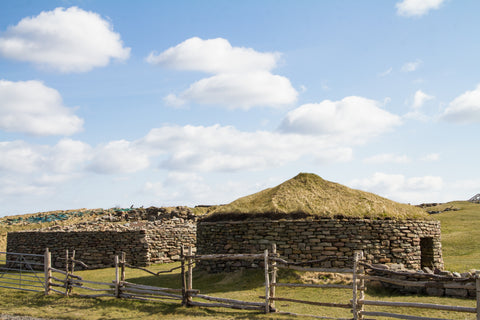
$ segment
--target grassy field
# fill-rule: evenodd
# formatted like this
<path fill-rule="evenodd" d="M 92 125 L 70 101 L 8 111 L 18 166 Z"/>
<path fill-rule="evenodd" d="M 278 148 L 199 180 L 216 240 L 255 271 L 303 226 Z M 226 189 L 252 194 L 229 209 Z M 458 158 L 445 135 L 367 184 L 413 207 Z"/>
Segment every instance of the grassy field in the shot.
<path fill-rule="evenodd" d="M 480 233 L 479 229 L 480 223 L 480 204 L 476 204 L 464 201 L 450 202 L 434 208 L 430 208 L 427 210 L 445 210 L 445 208 L 455 208 L 459 211 L 448 211 L 433 215 L 433 217 L 441 221 L 442 241 L 442 249 L 446 270 L 463 272 L 472 269 L 480 270 Z"/>
<path fill-rule="evenodd" d="M 275 314 L 267 315 L 252 311 L 238 311 L 221 308 L 182 307 L 178 301 L 168 302 L 148 302 L 109 298 L 68 298 L 55 294 L 46 297 L 40 293 L 29 293 L 12 290 L 1 289 L 0 313 L 14 314 L 57 319 L 159 319 L 222 319 L 288 319 L 292 317 Z M 229 274 L 208 274 L 200 272 L 194 272 L 194 287 L 203 293 L 216 296 L 251 301 L 261 301 L 258 297 L 264 294 L 263 277 L 263 270 L 248 270 Z M 352 290 L 331 289 L 293 288 L 279 288 L 276 296 L 314 301 L 347 303 L 352 297 Z M 378 290 L 376 291 L 367 291 L 367 299 L 378 300 L 433 303 L 474 307 L 476 301 L 465 299 L 442 298 L 419 296 L 404 296 Z M 180 287 L 180 276 L 178 272 L 154 277 L 140 270 L 127 269 L 127 281 L 165 287 Z M 348 309 L 324 308 L 294 304 L 289 302 L 277 302 L 277 308 L 282 311 L 345 318 L 352 317 Z M 421 316 L 437 317 L 451 319 L 475 319 L 474 315 L 447 312 L 435 310 L 409 309 L 396 309 L 395 312 Z M 107 282 L 111 282 L 114 278 L 114 268 L 97 270 L 83 271 L 76 273 L 86 279 Z M 280 280 L 287 282 L 299 282 L 302 278 L 302 274 L 295 272 L 288 271 L 280 273 Z M 171 265 L 154 265 L 151 270 L 156 271 L 170 269 Z M 374 307 L 368 307 L 368 311 L 381 310 Z M 390 309 L 383 308 L 383 312 Z"/>
<path fill-rule="evenodd" d="M 68 298 L 55 294 L 46 297 L 42 294 L 25 292 L 0 288 L 0 314 L 13 314 L 56 319 L 140 319 L 222 319 L 288 319 L 292 317 L 273 314 L 266 315 L 256 312 L 194 307 L 182 307 L 179 302 L 149 302 L 107 298 Z M 430 210 L 442 210 L 455 207 L 459 211 L 449 211 L 433 215 L 442 222 L 442 242 L 445 265 L 448 270 L 463 272 L 472 269 L 480 269 L 480 233 L 477 229 L 480 224 L 480 205 L 466 202 L 452 202 Z M 259 301 L 258 296 L 264 295 L 263 270 L 254 270 L 234 273 L 213 275 L 194 271 L 194 287 L 203 293 L 217 296 L 252 301 Z M 348 290 L 333 289 L 289 288 L 278 288 L 277 296 L 323 302 L 349 302 L 352 297 L 352 292 Z M 431 303 L 475 307 L 475 301 L 471 299 L 462 299 L 419 296 L 405 296 L 379 290 L 367 290 L 367 299 L 377 300 Z M 180 277 L 178 272 L 154 277 L 140 270 L 127 269 L 127 281 L 138 283 L 167 287 L 180 287 Z M 282 311 L 348 318 L 352 316 L 348 310 L 299 305 L 292 303 L 277 302 L 277 308 Z M 367 307 L 368 311 L 380 310 L 412 315 L 454 319 L 475 319 L 475 315 L 471 314 L 422 309 L 395 309 L 372 307 Z M 105 282 L 111 282 L 114 278 L 114 269 L 104 269 L 78 272 L 84 279 Z M 294 272 L 281 272 L 280 277 L 281 281 L 298 282 L 305 279 L 305 275 Z M 172 264 L 151 266 L 152 271 L 171 269 Z M 15 229 L 15 226 L 4 226 L 0 232 Z M 22 229 L 29 228 L 25 224 Z"/>

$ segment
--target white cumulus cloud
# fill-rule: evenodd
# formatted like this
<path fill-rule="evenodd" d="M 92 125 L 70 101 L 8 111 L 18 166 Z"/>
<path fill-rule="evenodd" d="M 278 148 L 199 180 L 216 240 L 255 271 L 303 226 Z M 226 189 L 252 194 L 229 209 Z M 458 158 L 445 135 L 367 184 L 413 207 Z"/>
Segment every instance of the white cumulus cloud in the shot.
<path fill-rule="evenodd" d="M 161 168 L 178 171 L 182 170 L 197 171 L 217 171 L 260 170 L 265 168 L 278 167 L 306 156 L 322 162 L 331 160 L 340 161 L 347 161 L 351 159 L 351 151 L 348 147 L 336 145 L 327 139 L 319 139 L 318 137 L 262 131 L 250 132 L 240 131 L 233 127 L 216 125 L 207 127 L 186 125 L 188 126 L 165 126 L 160 128 L 152 129 L 144 138 L 137 142 L 144 149 L 156 150 L 163 158 Z"/>
<path fill-rule="evenodd" d="M 351 96 L 338 101 L 325 100 L 320 103 L 305 104 L 289 112 L 284 119 L 280 127 L 281 132 L 296 133 L 314 135 L 322 135 L 350 140 L 353 142 L 363 142 L 370 138 L 390 130 L 401 123 L 400 117 L 381 109 L 379 103 L 373 100 L 362 97 Z"/>
<path fill-rule="evenodd" d="M 264 53 L 258 52 L 250 48 L 236 47 L 232 47 L 228 40 L 221 38 L 203 40 L 197 37 L 188 39 L 174 47 L 172 47 L 159 54 L 151 53 L 147 58 L 147 62 L 154 64 L 158 64 L 163 66 L 180 70 L 188 70 L 201 71 L 214 74 L 225 73 L 239 73 L 263 70 L 271 70 L 276 66 L 281 54 L 276 52 L 270 53 Z"/>
<path fill-rule="evenodd" d="M 365 163 L 376 164 L 392 163 L 403 164 L 408 163 L 412 160 L 406 155 L 400 155 L 388 153 L 383 153 L 385 154 L 381 154 L 375 155 L 365 159 L 364 160 Z"/>
<path fill-rule="evenodd" d="M 287 78 L 267 72 L 252 72 L 248 73 L 230 74 L 225 73 L 202 79 L 194 83 L 185 91 L 177 97 L 170 95 L 166 98 L 174 105 L 178 102 L 195 101 L 201 104 L 225 106 L 232 108 L 248 109 L 254 106 L 282 106 L 295 102 L 297 93 Z"/>
<path fill-rule="evenodd" d="M 407 62 L 402 66 L 401 71 L 404 72 L 411 72 L 415 71 L 419 68 L 422 63 L 422 61 L 417 59 L 416 61 Z"/>
<path fill-rule="evenodd" d="M 414 96 L 414 98 L 412 106 L 415 109 L 417 109 L 421 108 L 424 104 L 426 102 L 430 100 L 434 99 L 434 96 L 429 95 L 420 90 L 417 90 Z"/>
<path fill-rule="evenodd" d="M 9 27 L 0 37 L 0 54 L 11 59 L 30 62 L 40 66 L 66 73 L 71 72 L 85 72 L 97 67 L 107 66 L 111 59 L 126 60 L 130 54 L 130 48 L 124 48 L 119 34 L 114 32 L 111 23 L 104 19 L 96 13 L 88 12 L 76 7 L 66 8 L 57 8 L 52 11 L 45 11 L 34 17 L 27 17 L 21 20 L 17 25 Z"/>
<path fill-rule="evenodd" d="M 428 13 L 429 11 L 439 9 L 442 4 L 445 0 L 403 0 L 403 1 L 396 3 L 397 13 L 399 15 L 409 17 L 419 17 L 424 15 Z"/>
<path fill-rule="evenodd" d="M 402 174 L 389 174 L 378 172 L 369 177 L 370 178 L 352 180 L 349 184 L 349 186 L 378 194 L 380 195 L 397 201 L 409 203 L 416 203 L 436 201 L 439 196 L 444 184 L 442 178 L 437 176 L 431 176 L 413 177 L 409 178 Z"/>
<path fill-rule="evenodd" d="M 146 59 L 150 63 L 179 70 L 202 71 L 213 75 L 195 82 L 186 90 L 178 94 L 170 94 L 165 97 L 166 102 L 175 106 L 179 106 L 191 101 L 202 104 L 224 106 L 231 108 L 247 109 L 258 106 L 279 107 L 292 104 L 296 101 L 298 93 L 293 87 L 288 78 L 278 75 L 272 74 L 271 70 L 277 66 L 281 55 L 276 52 L 258 52 L 250 48 L 234 47 L 225 39 L 220 38 L 205 40 L 195 37 L 187 40 L 158 54 L 152 52 Z"/>
<path fill-rule="evenodd" d="M 142 150 L 141 150 L 132 142 L 124 140 L 118 140 L 116 141 L 112 141 L 95 149 L 93 157 L 89 166 L 89 169 L 97 173 L 106 174 L 112 174 L 133 173 L 147 168 L 150 164 L 149 155 Z"/>
<path fill-rule="evenodd" d="M 456 98 L 451 102 L 445 110 L 441 117 L 444 120 L 457 123 L 476 123 L 480 122 L 480 84 L 473 90 L 467 91 Z"/>
<path fill-rule="evenodd" d="M 14 82 L 4 80 L 0 80 L 0 130 L 11 132 L 21 132 L 36 135 L 70 135 L 82 130 L 84 120 L 73 114 L 73 110 L 64 106 L 60 94 L 56 90 L 46 86 L 41 82 L 35 80 Z"/>

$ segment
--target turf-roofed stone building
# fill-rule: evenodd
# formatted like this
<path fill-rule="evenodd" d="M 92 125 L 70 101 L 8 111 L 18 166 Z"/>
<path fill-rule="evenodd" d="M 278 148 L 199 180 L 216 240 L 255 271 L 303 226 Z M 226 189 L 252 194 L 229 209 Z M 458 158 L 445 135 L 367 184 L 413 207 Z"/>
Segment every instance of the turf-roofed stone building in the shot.
<path fill-rule="evenodd" d="M 413 206 L 392 201 L 374 194 L 352 189 L 339 184 L 327 181 L 314 174 L 302 173 L 279 185 L 239 199 L 227 205 L 220 207 L 197 222 L 197 254 L 258 253 L 271 248 L 271 244 L 275 243 L 280 256 L 294 262 L 320 260 L 326 257 L 336 257 L 316 264 L 325 267 L 344 267 L 350 265 L 355 250 L 363 250 L 368 263 L 391 263 L 402 264 L 409 269 L 419 269 L 423 267 L 443 269 L 441 242 L 440 222 L 432 220 L 428 214 L 421 209 Z M 210 272 L 232 271 L 252 266 L 256 262 L 240 261 L 202 261 L 198 266 Z"/>

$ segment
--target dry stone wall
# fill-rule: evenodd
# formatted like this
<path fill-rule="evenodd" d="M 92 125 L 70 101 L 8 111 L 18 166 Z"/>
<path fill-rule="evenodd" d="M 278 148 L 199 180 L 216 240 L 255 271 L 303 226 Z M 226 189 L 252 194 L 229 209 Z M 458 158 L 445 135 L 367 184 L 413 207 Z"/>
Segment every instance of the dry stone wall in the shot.
<path fill-rule="evenodd" d="M 52 266 L 62 269 L 65 265 L 65 256 L 66 250 L 72 251 L 75 250 L 75 258 L 83 262 L 92 268 L 96 268 L 109 267 L 113 265 L 115 255 L 119 255 L 122 251 L 126 252 L 128 262 L 135 265 L 144 266 L 148 264 L 148 244 L 146 240 L 146 230 L 133 230 L 129 231 L 89 231 L 67 232 L 32 232 L 30 231 L 9 233 L 7 239 L 7 252 L 13 252 L 43 254 L 48 247 L 52 254 Z"/>
<path fill-rule="evenodd" d="M 7 234 L 7 252 L 13 252 L 43 254 L 47 247 L 52 253 L 52 262 L 54 267 L 64 268 L 66 250 L 75 251 L 76 259 L 80 260 L 92 268 L 100 268 L 113 266 L 114 256 L 126 252 L 127 263 L 138 266 L 145 266 L 157 262 L 171 262 L 179 256 L 181 246 L 195 246 L 196 234 L 196 225 L 194 221 L 177 218 L 173 218 L 167 221 L 137 221 L 124 224 L 116 224 L 101 222 L 93 224 L 88 223 L 81 226 L 32 231 L 12 232 Z"/>
<path fill-rule="evenodd" d="M 352 218 L 336 219 L 325 218 L 321 219 L 228 221 L 210 222 L 199 221 L 197 227 L 197 254 L 248 253 L 258 253 L 270 248 L 272 243 L 276 243 L 278 254 L 290 261 L 303 261 L 318 260 L 328 256 L 335 256 L 340 259 L 319 264 L 324 267 L 343 267 L 348 266 L 352 259 L 344 259 L 348 257 L 353 257 L 354 250 L 363 250 L 365 256 L 368 263 L 391 263 L 402 264 L 411 269 L 420 269 L 424 263 L 433 268 L 443 269 L 440 236 L 440 222 L 436 221 L 410 220 L 405 221 L 356 219 Z M 232 271 L 238 269 L 255 266 L 258 262 L 222 261 L 203 261 L 198 266 L 212 272 Z"/>

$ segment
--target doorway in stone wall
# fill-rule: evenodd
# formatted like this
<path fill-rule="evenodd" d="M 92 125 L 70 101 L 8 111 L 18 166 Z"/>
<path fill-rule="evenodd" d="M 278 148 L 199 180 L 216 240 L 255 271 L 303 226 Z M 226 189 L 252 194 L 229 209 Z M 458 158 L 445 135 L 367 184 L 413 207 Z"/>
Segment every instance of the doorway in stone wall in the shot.
<path fill-rule="evenodd" d="M 426 237 L 424 238 L 420 238 L 421 260 L 421 268 L 427 267 L 431 269 L 433 269 L 434 265 L 434 251 L 433 238 L 431 237 Z"/>

